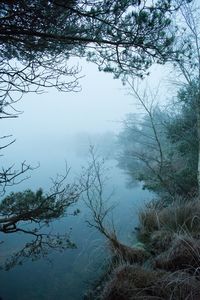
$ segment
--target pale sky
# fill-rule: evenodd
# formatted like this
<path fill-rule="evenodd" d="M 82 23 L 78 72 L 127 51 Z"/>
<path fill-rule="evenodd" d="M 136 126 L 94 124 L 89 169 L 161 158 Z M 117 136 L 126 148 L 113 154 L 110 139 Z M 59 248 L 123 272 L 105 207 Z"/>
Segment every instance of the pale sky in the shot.
<path fill-rule="evenodd" d="M 82 91 L 77 93 L 61 93 L 51 89 L 46 93 L 38 95 L 36 94 L 26 94 L 14 107 L 24 112 L 17 119 L 1 120 L 1 136 L 11 134 L 16 138 L 16 142 L 4 151 L 5 155 L 1 159 L 3 165 L 16 162 L 16 168 L 21 161 L 25 160 L 34 165 L 40 162 L 40 166 L 39 170 L 33 172 L 37 179 L 37 183 L 43 180 L 44 175 L 52 176 L 61 170 L 66 159 L 71 166 L 72 160 L 71 155 L 70 138 L 81 133 L 103 133 L 107 131 L 119 132 L 122 125 L 121 121 L 124 119 L 126 114 L 137 111 L 137 107 L 132 96 L 128 95 L 126 88 L 122 85 L 120 80 L 114 80 L 111 74 L 99 72 L 96 65 L 82 61 L 81 60 L 82 74 L 86 76 L 80 80 Z M 150 81 L 150 85 L 155 86 L 164 75 L 160 68 L 154 67 Z"/>
<path fill-rule="evenodd" d="M 48 92 L 38 95 L 33 93 L 24 95 L 22 99 L 14 107 L 24 112 L 19 118 L 13 120 L 3 121 L 1 125 L 2 130 L 4 129 L 15 136 L 30 136 L 39 137 L 41 135 L 51 135 L 75 134 L 79 131 L 96 133 L 97 132 L 104 132 L 108 130 L 118 132 L 121 126 L 119 122 L 123 120 L 126 113 L 137 111 L 133 97 L 129 95 L 125 87 L 122 85 L 120 80 L 114 80 L 111 74 L 99 72 L 96 65 L 81 61 L 82 73 L 85 77 L 79 80 L 82 87 L 82 91 L 75 93 L 71 92 L 67 93 L 58 92 L 54 89 L 49 89 Z M 149 80 L 152 86 L 156 86 L 160 79 L 164 77 L 160 68 L 154 66 L 152 74 Z"/>

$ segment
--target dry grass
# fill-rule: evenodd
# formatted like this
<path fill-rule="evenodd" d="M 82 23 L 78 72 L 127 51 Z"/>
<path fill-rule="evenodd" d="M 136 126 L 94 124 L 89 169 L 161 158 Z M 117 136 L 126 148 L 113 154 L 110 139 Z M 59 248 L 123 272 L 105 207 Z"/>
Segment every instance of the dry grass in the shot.
<path fill-rule="evenodd" d="M 151 295 L 152 291 L 152 287 L 158 279 L 160 275 L 158 272 L 152 270 L 148 270 L 138 266 L 132 265 L 122 265 L 114 270 L 112 275 L 110 279 L 105 286 L 101 296 L 101 300 L 122 300 L 149 299 L 156 300 L 159 298 Z"/>
<path fill-rule="evenodd" d="M 129 247 L 120 243 L 116 237 L 112 237 L 109 242 L 112 252 L 118 258 L 113 265 L 113 269 L 109 274 L 98 299 L 103 300 L 187 300 L 200 300 L 200 201 L 196 199 L 188 201 L 188 200 L 181 201 L 179 199 L 168 207 L 151 204 L 140 212 L 139 219 L 140 223 L 139 226 L 138 239 L 140 247 Z"/>
<path fill-rule="evenodd" d="M 187 201 L 182 203 L 176 202 L 175 202 L 170 206 L 160 211 L 159 216 L 161 222 L 161 226 L 164 227 L 169 230 L 176 232 L 180 232 L 184 230 L 192 235 L 195 235 L 199 233 L 200 229 L 200 201 L 198 200 L 194 200 L 192 201 Z"/>
<path fill-rule="evenodd" d="M 106 284 L 100 298 L 102 300 L 156 300 L 160 299 L 167 300 L 200 300 L 200 287 L 199 280 L 194 276 L 188 276 L 188 273 L 181 271 L 173 272 L 173 273 L 156 270 L 148 269 L 140 266 L 130 265 L 122 265 L 114 270 L 109 280 Z"/>
<path fill-rule="evenodd" d="M 198 278 L 194 276 L 189 276 L 188 273 L 181 271 L 177 271 L 170 273 L 166 274 L 157 281 L 155 285 L 155 291 L 157 295 L 161 297 L 160 299 L 173 300 L 199 300 L 200 298 L 200 286 Z"/>
<path fill-rule="evenodd" d="M 165 230 L 159 230 L 152 232 L 152 233 L 150 237 L 149 243 L 149 247 L 151 248 L 154 255 L 158 255 L 161 253 L 162 253 L 168 249 L 172 243 L 174 239 L 175 234 L 172 232 Z"/>
<path fill-rule="evenodd" d="M 165 252 L 156 257 L 155 262 L 155 267 L 167 270 L 173 271 L 185 269 L 188 272 L 197 274 L 197 270 L 199 270 L 200 264 L 200 241 L 191 237 L 187 236 L 177 236 L 173 242 L 171 246 L 168 251 Z"/>
<path fill-rule="evenodd" d="M 124 262 L 132 264 L 134 263 L 141 264 L 149 257 L 149 253 L 144 249 L 140 247 L 132 247 L 125 245 L 118 241 L 116 237 L 112 237 L 109 241 L 109 247 L 116 260 L 120 262 Z"/>
<path fill-rule="evenodd" d="M 168 207 L 164 207 L 163 209 L 152 206 L 147 208 L 140 212 L 139 217 L 140 226 L 140 230 L 138 233 L 138 240 L 144 243 L 152 248 L 151 244 L 153 241 L 153 248 L 156 240 L 161 239 L 160 244 L 160 248 L 161 252 L 169 242 L 170 247 L 170 240 L 172 241 L 174 237 L 174 234 L 186 233 L 191 235 L 193 237 L 198 238 L 200 235 L 200 201 L 196 199 L 194 200 L 186 201 L 184 200 L 181 204 L 180 200 L 173 203 Z"/>

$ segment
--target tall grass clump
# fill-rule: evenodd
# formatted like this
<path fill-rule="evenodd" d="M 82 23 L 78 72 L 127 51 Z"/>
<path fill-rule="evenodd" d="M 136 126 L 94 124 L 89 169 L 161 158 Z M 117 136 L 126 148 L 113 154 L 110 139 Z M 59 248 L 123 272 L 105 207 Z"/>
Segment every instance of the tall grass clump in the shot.
<path fill-rule="evenodd" d="M 137 236 L 139 241 L 145 243 L 148 248 L 156 253 L 160 251 L 166 250 L 171 244 L 177 234 L 186 234 L 194 238 L 200 237 L 200 201 L 197 199 L 190 200 L 188 199 L 182 199 L 182 202 L 179 198 L 169 206 L 162 208 L 152 204 L 143 209 L 139 214 L 139 230 Z"/>
<path fill-rule="evenodd" d="M 153 299 L 196 300 L 200 299 L 200 202 L 197 198 L 191 199 L 182 199 L 179 197 L 168 206 L 164 205 L 160 205 L 154 201 L 148 204 L 139 214 L 139 229 L 137 235 L 138 241 L 142 243 L 150 256 L 140 265 L 134 263 L 128 265 L 124 263 L 120 267 L 115 268 L 103 290 L 100 300 L 126 300 Z"/>

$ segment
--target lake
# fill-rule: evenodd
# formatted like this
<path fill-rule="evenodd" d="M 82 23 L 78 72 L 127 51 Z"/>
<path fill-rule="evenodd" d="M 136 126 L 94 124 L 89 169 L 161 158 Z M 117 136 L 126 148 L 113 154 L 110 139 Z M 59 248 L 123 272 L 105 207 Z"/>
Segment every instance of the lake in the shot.
<path fill-rule="evenodd" d="M 86 219 L 90 218 L 89 212 L 81 200 L 76 206 L 81 209 L 80 215 L 73 217 L 68 217 L 59 221 L 52 225 L 54 229 L 63 231 L 67 228 L 72 227 L 72 240 L 77 244 L 77 249 L 67 250 L 63 252 L 53 252 L 49 254 L 48 259 L 41 259 L 33 262 L 29 261 L 21 266 L 17 266 L 9 271 L 0 271 L 0 297 L 4 300 L 51 300 L 55 299 L 60 300 L 76 300 L 83 299 L 84 294 L 87 289 L 102 272 L 102 265 L 109 254 L 106 241 L 101 234 L 92 228 L 87 227 Z M 151 196 L 149 192 L 142 190 L 141 186 L 137 186 L 131 189 L 126 187 L 126 177 L 121 170 L 117 168 L 115 159 L 108 162 L 109 166 L 109 181 L 107 185 L 108 192 L 114 189 L 114 195 L 110 201 L 118 204 L 113 212 L 113 217 L 120 240 L 129 244 L 134 243 L 134 227 L 138 225 L 137 212 L 144 202 L 149 200 Z M 24 235 L 18 235 L 6 236 L 5 246 L 1 246 L 6 252 L 18 247 L 25 239 Z M 79 158 L 75 156 L 70 158 L 76 170 L 83 162 L 83 158 Z M 33 176 L 32 180 L 33 188 L 40 182 L 37 176 Z M 27 187 L 23 182 L 22 189 Z M 0 259 L 3 260 L 3 251 Z M 29 187 L 31 183 L 26 183 Z M 41 176 L 45 175 L 41 172 Z M 5 237 L 1 236 L 1 240 Z"/>

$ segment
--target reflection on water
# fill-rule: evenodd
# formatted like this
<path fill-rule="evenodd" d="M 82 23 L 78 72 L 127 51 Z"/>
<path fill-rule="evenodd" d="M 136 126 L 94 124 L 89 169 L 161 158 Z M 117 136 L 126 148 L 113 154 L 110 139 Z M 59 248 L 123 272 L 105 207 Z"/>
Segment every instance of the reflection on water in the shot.
<path fill-rule="evenodd" d="M 51 300 L 55 299 L 60 300 L 75 300 L 82 299 L 84 292 L 88 286 L 98 275 L 101 271 L 101 267 L 106 254 L 106 242 L 100 234 L 87 226 L 85 219 L 88 218 L 88 212 L 83 203 L 78 203 L 81 208 L 81 214 L 76 217 L 70 217 L 54 224 L 55 230 L 63 230 L 72 226 L 72 240 L 76 243 L 78 248 L 74 250 L 67 250 L 61 253 L 51 253 L 48 258 L 50 260 L 40 260 L 33 262 L 27 262 L 22 266 L 18 266 L 8 272 L 4 271 L 0 271 L 0 296 L 4 300 Z M 113 185 L 115 192 L 113 199 L 118 205 L 114 213 L 114 220 L 119 233 L 120 239 L 127 242 L 134 235 L 130 232 L 137 224 L 137 212 L 145 200 L 149 200 L 150 194 L 139 187 L 132 189 L 127 189 L 125 185 L 125 179 L 123 173 L 112 165 L 110 177 L 111 177 L 109 189 L 113 189 Z M 18 247 L 24 238 L 20 235 L 13 235 L 11 244 L 11 236 L 6 236 L 7 242 L 5 247 L 1 254 L 1 260 L 6 252 L 12 247 Z"/>

